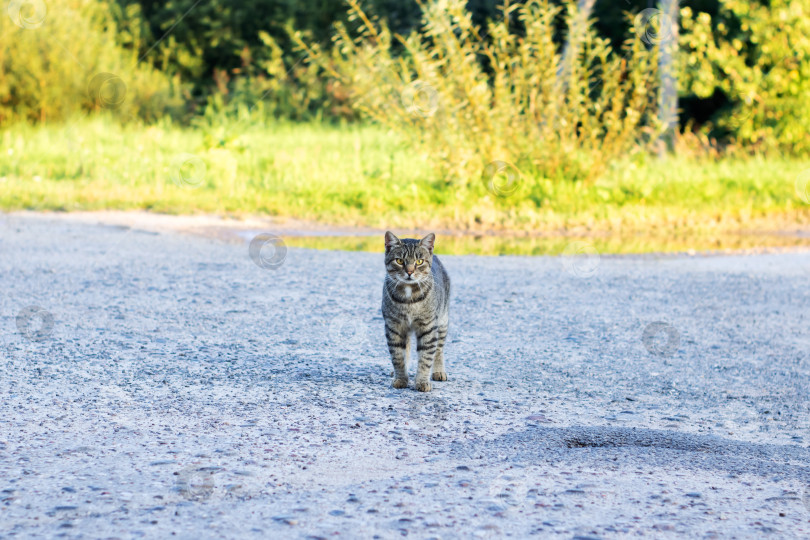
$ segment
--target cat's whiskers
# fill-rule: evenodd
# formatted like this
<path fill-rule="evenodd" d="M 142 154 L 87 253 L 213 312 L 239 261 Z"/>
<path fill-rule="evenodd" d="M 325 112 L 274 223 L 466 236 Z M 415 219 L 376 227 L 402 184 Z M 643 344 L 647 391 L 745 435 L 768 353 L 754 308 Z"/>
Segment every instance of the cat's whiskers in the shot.
<path fill-rule="evenodd" d="M 405 282 L 399 278 L 395 275 L 391 275 L 391 281 L 385 278 L 384 285 L 389 295 L 393 298 L 394 293 L 398 292 L 398 285 Z"/>
<path fill-rule="evenodd" d="M 396 284 L 393 282 L 397 279 L 393 277 L 390 281 L 386 278 L 384 282 L 385 291 L 389 294 L 388 295 L 393 297 L 393 295 L 391 287 L 393 286 L 394 291 L 396 288 Z"/>

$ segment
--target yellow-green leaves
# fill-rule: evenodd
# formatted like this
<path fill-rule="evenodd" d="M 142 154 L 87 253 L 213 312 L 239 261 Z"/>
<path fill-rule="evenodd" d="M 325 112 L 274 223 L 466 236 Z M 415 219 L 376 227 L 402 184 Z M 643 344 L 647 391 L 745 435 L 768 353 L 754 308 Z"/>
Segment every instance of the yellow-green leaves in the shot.
<path fill-rule="evenodd" d="M 365 15 L 355 0 L 348 0 L 355 19 L 363 21 L 363 30 L 355 39 L 338 26 L 333 56 L 311 55 L 312 60 L 335 73 L 352 91 L 354 105 L 371 119 L 409 137 L 419 151 L 429 154 L 438 173 L 464 190 L 483 190 L 478 179 L 487 165 L 495 160 L 518 164 L 535 178 L 595 180 L 611 160 L 645 147 L 656 140 L 645 135 L 643 128 L 656 130 L 655 109 L 657 98 L 657 47 L 647 47 L 638 39 L 630 39 L 620 51 L 613 51 L 607 41 L 597 36 L 591 21 L 580 15 L 576 1 L 567 1 L 564 10 L 547 0 L 510 4 L 503 15 L 482 28 L 475 26 L 463 0 L 424 3 L 421 31 L 399 38 L 401 48 L 393 47 L 385 24 Z M 557 42 L 559 17 L 563 15 L 572 45 L 565 59 Z M 515 33 L 515 23 L 526 31 Z"/>

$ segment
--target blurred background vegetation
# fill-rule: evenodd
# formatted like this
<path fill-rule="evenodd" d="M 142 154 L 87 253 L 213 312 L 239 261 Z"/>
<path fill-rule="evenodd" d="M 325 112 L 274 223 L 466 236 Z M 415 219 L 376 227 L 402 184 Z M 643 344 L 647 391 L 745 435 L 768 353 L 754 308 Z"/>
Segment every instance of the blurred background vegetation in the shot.
<path fill-rule="evenodd" d="M 310 63 L 294 40 L 294 30 L 323 47 L 332 47 L 335 23 L 345 25 L 351 35 L 362 29 L 362 22 L 351 16 L 351 4 L 334 0 L 250 0 L 236 3 L 208 0 L 133 1 L 47 0 L 41 33 L 17 27 L 11 17 L 0 19 L 0 43 L 2 75 L 0 86 L 0 121 L 5 124 L 16 119 L 51 120 L 98 108 L 87 95 L 88 81 L 98 72 L 110 72 L 125 81 L 128 99 L 122 111 L 152 122 L 165 113 L 184 123 L 207 110 L 235 113 L 243 106 L 260 108 L 267 116 L 296 120 L 319 118 L 356 120 L 358 115 L 349 99 L 351 92 L 325 70 Z M 807 152 L 810 112 L 803 102 L 810 88 L 810 3 L 806 0 L 775 1 L 683 0 L 681 5 L 679 72 L 682 128 L 698 129 L 721 142 L 775 146 L 789 152 Z M 657 5 L 653 2 L 634 0 L 623 2 L 595 2 L 592 15 L 593 29 L 617 51 L 630 35 L 626 16 Z M 404 36 L 423 30 L 419 0 L 365 0 L 361 5 L 364 11 L 385 20 L 392 33 Z M 484 41 L 496 40 L 488 25 L 503 20 L 501 0 L 471 0 L 464 3 L 473 23 L 481 27 Z M 555 45 L 559 49 L 567 36 L 560 12 L 555 19 Z M 22 2 L 21 17 L 35 17 L 36 2 Z M 550 1 L 551 7 L 564 7 L 565 1 Z M 394 42 L 393 55 L 404 52 Z"/>
<path fill-rule="evenodd" d="M 390 194 L 404 191 L 445 226 L 564 227 L 612 228 L 620 223 L 680 219 L 695 206 L 680 186 L 686 179 L 701 187 L 695 197 L 711 202 L 705 190 L 742 202 L 694 223 L 775 215 L 806 222 L 806 203 L 790 184 L 810 150 L 810 0 L 683 0 L 680 5 L 675 62 L 680 110 L 675 156 L 692 162 L 666 166 L 670 171 L 689 169 L 700 178 L 680 179 L 656 171 L 663 165 L 649 161 L 663 128 L 658 114 L 660 49 L 657 42 L 638 39 L 637 13 L 659 5 L 653 1 L 596 2 L 586 21 L 574 0 L 437 0 L 249 0 L 231 3 L 214 0 L 13 0 L 0 20 L 0 124 L 5 151 L 0 154 L 0 205 L 7 208 L 143 207 L 171 211 L 265 212 L 371 224 L 382 219 L 416 224 Z M 182 197 L 156 195 L 176 188 L 169 181 L 178 155 L 196 155 L 211 176 Z M 280 171 L 274 147 L 260 148 L 268 130 L 281 130 L 307 148 L 297 162 Z M 160 144 L 152 161 L 134 158 L 125 177 L 115 159 L 126 160 L 140 134 L 166 141 L 171 134 L 186 145 Z M 349 165 L 329 165 L 332 181 L 327 187 L 307 173 L 306 164 L 319 171 L 320 149 L 346 144 Z M 728 171 L 745 169 L 729 160 L 754 159 L 751 172 L 772 173 L 764 160 L 778 159 L 781 179 L 727 178 Z M 640 175 L 656 179 L 656 195 L 639 188 Z M 641 207 L 630 219 L 605 208 Z M 292 183 L 299 187 L 289 198 L 268 203 Z M 303 205 L 292 202 L 304 189 L 311 193 Z M 357 154 L 368 150 L 365 164 L 353 164 Z M 335 133 L 346 133 L 340 144 L 334 142 Z"/>

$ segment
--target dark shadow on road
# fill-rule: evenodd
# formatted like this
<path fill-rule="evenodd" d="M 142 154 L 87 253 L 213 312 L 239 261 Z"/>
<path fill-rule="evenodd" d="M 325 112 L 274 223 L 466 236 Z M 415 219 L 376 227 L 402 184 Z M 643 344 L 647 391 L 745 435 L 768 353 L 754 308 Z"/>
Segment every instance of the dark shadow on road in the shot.
<path fill-rule="evenodd" d="M 592 467 L 605 463 L 654 467 L 697 469 L 732 474 L 752 474 L 762 476 L 776 476 L 784 479 L 793 478 L 806 482 L 810 479 L 810 449 L 795 445 L 757 444 L 709 435 L 682 433 L 670 430 L 660 430 L 626 427 L 590 427 L 586 426 L 554 427 L 531 426 L 523 431 L 511 432 L 491 440 L 479 440 L 475 445 L 453 444 L 453 454 L 474 458 L 508 453 L 514 462 L 561 461 Z"/>

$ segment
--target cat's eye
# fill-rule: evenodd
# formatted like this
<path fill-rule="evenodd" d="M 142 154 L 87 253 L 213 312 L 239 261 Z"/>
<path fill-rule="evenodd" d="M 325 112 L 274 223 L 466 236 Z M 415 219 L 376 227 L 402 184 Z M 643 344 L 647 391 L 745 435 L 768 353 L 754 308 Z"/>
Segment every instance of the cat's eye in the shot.
<path fill-rule="evenodd" d="M 397 264 L 401 265 L 403 264 L 403 260 L 401 259 L 395 259 L 395 261 Z"/>
<path fill-rule="evenodd" d="M 425 261 L 422 259 L 418 259 L 417 261 L 416 259 L 416 264 L 419 265 L 420 265 Z"/>

